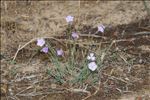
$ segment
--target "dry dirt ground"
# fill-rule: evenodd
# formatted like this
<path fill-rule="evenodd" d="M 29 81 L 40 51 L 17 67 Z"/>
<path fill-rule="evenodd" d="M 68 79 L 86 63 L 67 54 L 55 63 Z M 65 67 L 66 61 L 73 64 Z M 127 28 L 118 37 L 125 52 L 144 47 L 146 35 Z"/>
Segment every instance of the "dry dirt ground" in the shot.
<path fill-rule="evenodd" d="M 83 1 L 85 2 L 71 1 L 58 2 L 54 1 L 48 2 L 49 1 L 42 2 L 44 1 L 36 2 L 32 1 L 26 2 L 11 2 L 13 1 L 9 2 L 3 1 L 5 2 L 1 2 L 1 24 L 2 28 L 1 33 L 1 42 L 2 52 L 8 51 L 9 47 L 12 49 L 8 52 L 15 52 L 19 44 L 23 44 L 30 40 L 31 39 L 40 36 L 50 36 L 53 34 L 61 33 L 66 27 L 67 22 L 66 24 L 65 18 L 67 15 L 71 15 L 75 17 L 75 21 L 79 19 L 79 22 L 83 24 L 88 25 L 96 26 L 101 23 L 105 25 L 112 25 L 110 26 L 121 24 L 126 24 L 139 20 L 143 18 L 147 15 L 147 13 L 143 4 L 143 2 L 139 1 L 131 1 L 133 2 L 125 1 L 105 1 L 89 2 Z"/>
<path fill-rule="evenodd" d="M 23 79 L 27 79 L 26 75 L 30 77 L 30 73 L 35 73 L 39 79 L 41 73 L 45 71 L 44 67 L 45 63 L 41 55 L 37 57 L 30 59 L 32 54 L 28 52 L 34 52 L 35 48 L 35 44 L 25 47 L 25 50 L 20 52 L 16 58 L 18 64 L 10 64 L 10 62 L 17 50 L 19 45 L 23 45 L 33 38 L 42 37 L 46 37 L 54 35 L 61 35 L 66 29 L 67 24 L 65 20 L 65 16 L 71 15 L 75 17 L 75 28 L 79 29 L 84 26 L 90 26 L 93 28 L 100 24 L 104 24 L 105 26 L 112 27 L 117 27 L 121 25 L 127 25 L 131 23 L 138 22 L 144 19 L 148 16 L 148 12 L 143 3 L 143 1 L 84 1 L 58 1 L 60 2 L 54 1 L 38 1 L 40 2 L 34 1 L 7 1 L 3 0 L 5 1 L 1 1 L 1 33 L 0 31 L 1 39 L 1 73 L 2 77 L 1 82 L 1 88 L 3 95 L 3 99 L 9 98 L 9 100 L 15 99 L 20 100 L 30 100 L 34 99 L 30 97 L 20 99 L 17 95 L 13 96 L 12 91 L 19 94 L 20 88 L 17 83 L 22 80 L 17 80 L 19 75 Z M 148 82 L 150 77 L 146 76 L 147 78 L 146 87 L 136 90 L 130 94 L 129 96 L 130 92 L 124 95 L 124 94 L 114 98 L 121 100 L 148 100 L 150 97 L 150 90 Z M 36 100 L 40 99 L 41 100 L 82 100 L 80 99 L 86 96 L 84 95 L 73 93 L 68 92 L 64 94 L 60 89 L 59 92 L 61 93 L 52 94 L 34 98 Z M 149 59 L 150 50 L 149 43 L 146 43 L 146 46 L 142 47 L 142 46 L 138 47 L 143 49 L 147 52 L 146 65 L 141 65 L 144 71 L 144 67 L 148 71 L 150 64 L 148 63 Z M 18 76 L 12 77 L 9 76 L 9 70 L 14 68 L 18 68 L 17 69 Z M 87 100 L 100 100 L 102 94 L 98 93 L 99 95 L 92 96 Z M 14 85 L 9 86 L 5 83 L 10 83 L 10 80 L 17 81 Z M 148 6 L 150 9 L 150 1 L 145 1 Z M 23 89 L 29 89 L 34 87 L 26 87 Z M 138 69 L 139 65 L 134 65 L 137 66 L 134 70 Z M 113 98 L 105 98 L 105 100 L 109 100 Z M 140 74 L 144 72 L 138 70 Z M 50 87 L 55 87 L 53 83 Z M 68 96 L 72 96 L 72 99 L 68 98 Z M 146 21 L 150 22 L 148 17 Z M 144 29 L 149 32 L 150 29 Z M 149 22 L 148 24 L 142 27 L 147 27 Z M 150 75 L 147 72 L 146 75 Z M 130 30 L 132 31 L 132 26 Z M 136 30 L 134 26 L 133 29 Z M 40 88 L 40 86 L 35 89 Z M 33 74 L 33 78 L 35 77 Z M 18 90 L 16 91 L 12 89 Z M 133 72 L 135 76 L 135 73 Z"/>

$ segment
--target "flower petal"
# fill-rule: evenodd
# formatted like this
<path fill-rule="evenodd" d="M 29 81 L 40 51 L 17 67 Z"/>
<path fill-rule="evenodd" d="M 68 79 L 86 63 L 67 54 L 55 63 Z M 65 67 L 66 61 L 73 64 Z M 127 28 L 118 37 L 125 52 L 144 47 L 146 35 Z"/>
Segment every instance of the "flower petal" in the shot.
<path fill-rule="evenodd" d="M 48 53 L 48 47 L 45 47 L 41 49 L 41 52 Z"/>
<path fill-rule="evenodd" d="M 64 53 L 62 49 L 58 49 L 56 50 L 57 56 L 62 56 Z"/>
<path fill-rule="evenodd" d="M 88 58 L 86 59 L 91 60 L 91 57 L 89 56 L 86 57 Z"/>
<path fill-rule="evenodd" d="M 87 57 L 87 59 L 91 61 L 95 61 L 96 60 L 96 56 L 95 58 L 94 53 L 90 53 Z"/>
<path fill-rule="evenodd" d="M 92 71 L 95 71 L 97 67 L 97 64 L 95 62 L 91 62 L 88 64 L 88 68 Z"/>
<path fill-rule="evenodd" d="M 78 39 L 79 37 L 78 33 L 74 32 L 73 31 L 71 35 L 73 39 Z"/>
<path fill-rule="evenodd" d="M 45 44 L 45 40 L 41 38 L 42 39 L 37 39 L 37 45 L 41 47 Z"/>
<path fill-rule="evenodd" d="M 105 26 L 103 25 L 99 25 L 98 27 L 98 31 L 103 33 L 105 28 Z"/>
<path fill-rule="evenodd" d="M 69 16 L 66 17 L 66 19 L 67 23 L 72 22 L 74 18 L 75 17 L 73 17 L 69 15 Z"/>
<path fill-rule="evenodd" d="M 96 57 L 94 55 L 92 58 L 91 56 L 91 61 L 95 61 L 96 59 Z"/>
<path fill-rule="evenodd" d="M 88 54 L 92 57 L 94 56 L 94 53 L 92 53 Z"/>

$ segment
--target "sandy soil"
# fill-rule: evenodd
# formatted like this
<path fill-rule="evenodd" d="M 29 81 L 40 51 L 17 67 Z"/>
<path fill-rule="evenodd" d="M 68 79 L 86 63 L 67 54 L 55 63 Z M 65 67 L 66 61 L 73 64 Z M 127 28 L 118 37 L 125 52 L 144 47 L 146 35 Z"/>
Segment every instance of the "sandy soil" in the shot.
<path fill-rule="evenodd" d="M 95 2 L 95 1 L 91 2 L 83 1 L 80 2 L 76 1 L 66 1 L 58 2 L 54 1 L 50 2 L 47 1 L 43 2 L 44 1 L 36 2 L 32 1 L 24 2 L 12 2 L 2 1 L 1 6 L 2 11 L 1 14 L 1 24 L 2 28 L 1 33 L 1 48 L 2 52 L 3 52 L 7 51 L 9 55 L 12 50 L 11 54 L 15 52 L 19 44 L 21 44 L 20 45 L 25 43 L 31 39 L 40 36 L 50 36 L 53 34 L 61 34 L 62 30 L 65 30 L 66 24 L 65 18 L 67 15 L 71 15 L 75 17 L 76 23 L 78 23 L 84 25 L 91 25 L 95 27 L 99 24 L 110 25 L 112 26 L 120 24 L 127 24 L 141 19 L 145 17 L 147 14 L 142 1 L 99 1 Z M 11 49 L 9 51 L 6 50 Z"/>
<path fill-rule="evenodd" d="M 61 34 L 66 28 L 67 24 L 64 18 L 68 15 L 71 15 L 75 17 L 75 22 L 77 29 L 84 25 L 87 26 L 89 25 L 96 28 L 98 24 L 103 24 L 107 26 L 114 26 L 136 22 L 140 20 L 145 18 L 148 14 L 142 1 L 95 1 L 91 2 L 87 1 L 60 1 L 58 2 L 54 1 L 48 2 L 50 1 L 38 1 L 40 2 L 30 1 L 23 2 L 15 1 L 1 1 L 1 33 L 0 31 L 1 38 L 1 54 L 8 59 L 12 58 L 16 52 L 19 45 L 23 45 L 30 40 L 36 37 L 51 36 L 55 34 Z M 17 59 L 22 60 L 16 65 L 9 65 L 7 61 L 1 61 L 3 69 L 7 68 L 10 69 L 14 67 L 18 68 L 18 72 L 27 73 L 36 73 L 44 70 L 40 70 L 45 64 L 45 62 L 42 62 L 44 58 L 41 59 L 33 58 L 29 65 L 27 63 L 30 59 L 19 59 L 19 56 Z M 148 95 L 149 91 L 148 89 L 148 93 L 139 91 L 141 92 L 133 93 L 136 95 L 124 95 L 118 99 L 120 100 L 144 100 L 142 99 L 138 99 L 142 96 Z M 47 97 L 50 100 L 68 100 L 67 96 L 73 96 L 75 99 L 77 95 L 70 94 L 64 95 L 57 94 L 55 95 L 51 95 Z M 21 58 L 25 58 L 27 56 L 30 56 L 30 54 L 28 55 L 28 52 L 34 52 L 34 48 L 35 44 L 27 46 L 24 51 L 20 52 Z M 100 100 L 95 97 L 88 100 Z M 3 74 L 8 73 L 7 69 Z M 79 94 L 77 98 L 82 98 Z M 147 4 L 150 4 L 150 1 L 147 1 Z M 27 99 L 32 99 L 31 97 Z M 149 52 L 149 46 L 148 49 Z M 149 99 L 144 99 L 147 100 Z"/>

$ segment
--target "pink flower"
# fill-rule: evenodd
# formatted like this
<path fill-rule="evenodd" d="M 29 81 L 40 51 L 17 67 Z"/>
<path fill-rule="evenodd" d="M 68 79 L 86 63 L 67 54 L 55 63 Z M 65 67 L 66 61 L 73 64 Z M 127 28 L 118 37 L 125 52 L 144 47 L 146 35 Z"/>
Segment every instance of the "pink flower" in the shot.
<path fill-rule="evenodd" d="M 88 64 L 88 68 L 92 71 L 95 71 L 97 67 L 97 64 L 95 62 L 91 62 Z"/>
<path fill-rule="evenodd" d="M 50 48 L 47 47 L 43 47 L 41 50 L 41 52 L 48 53 L 48 49 Z"/>
<path fill-rule="evenodd" d="M 73 18 L 75 17 L 73 17 L 69 15 L 69 16 L 66 17 L 66 19 L 67 23 L 72 22 L 73 22 Z"/>
<path fill-rule="evenodd" d="M 73 39 L 78 39 L 79 37 L 78 33 L 74 32 L 73 31 L 71 35 Z"/>
<path fill-rule="evenodd" d="M 37 45 L 41 47 L 45 44 L 45 40 L 41 38 L 42 39 L 37 39 Z"/>
<path fill-rule="evenodd" d="M 105 28 L 105 26 L 103 25 L 99 25 L 98 27 L 98 31 L 103 33 Z"/>
<path fill-rule="evenodd" d="M 57 56 L 63 56 L 64 53 L 62 49 L 58 49 L 56 50 Z"/>

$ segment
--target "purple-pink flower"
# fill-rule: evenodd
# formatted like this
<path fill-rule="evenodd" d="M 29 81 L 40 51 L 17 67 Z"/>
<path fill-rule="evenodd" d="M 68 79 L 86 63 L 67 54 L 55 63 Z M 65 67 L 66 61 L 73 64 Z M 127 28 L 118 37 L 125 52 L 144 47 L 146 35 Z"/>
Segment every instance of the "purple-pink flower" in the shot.
<path fill-rule="evenodd" d="M 74 32 L 73 31 L 71 35 L 73 39 L 78 39 L 79 37 L 78 33 Z"/>
<path fill-rule="evenodd" d="M 37 45 L 41 47 L 45 44 L 45 41 L 42 37 L 41 39 L 37 39 Z"/>
<path fill-rule="evenodd" d="M 95 62 L 91 62 L 88 64 L 88 68 L 92 71 L 95 71 L 97 68 L 98 67 L 96 63 Z"/>
<path fill-rule="evenodd" d="M 98 27 L 98 31 L 103 33 L 105 28 L 105 26 L 103 25 L 99 25 Z"/>
<path fill-rule="evenodd" d="M 67 24 L 68 23 L 73 22 L 74 17 L 73 17 L 69 15 L 69 16 L 66 17 Z"/>
<path fill-rule="evenodd" d="M 49 48 L 47 47 L 43 47 L 41 50 L 41 52 L 48 53 Z"/>
<path fill-rule="evenodd" d="M 56 50 L 57 56 L 63 56 L 64 53 L 62 49 L 58 49 Z"/>

